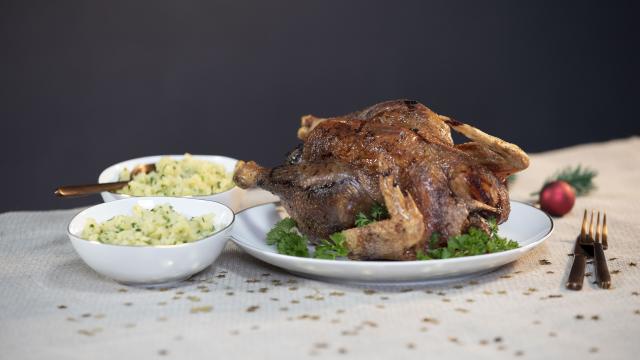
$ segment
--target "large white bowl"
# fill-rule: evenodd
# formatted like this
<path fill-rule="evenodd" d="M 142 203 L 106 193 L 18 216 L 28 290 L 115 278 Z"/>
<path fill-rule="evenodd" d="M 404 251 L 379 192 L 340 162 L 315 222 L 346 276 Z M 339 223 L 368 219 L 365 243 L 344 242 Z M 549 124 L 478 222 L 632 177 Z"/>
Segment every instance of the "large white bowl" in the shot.
<path fill-rule="evenodd" d="M 119 175 L 124 168 L 131 169 L 138 165 L 158 162 L 164 156 L 168 156 L 177 160 L 182 159 L 184 155 L 158 155 L 138 158 L 125 161 L 115 164 L 107 168 L 99 175 L 98 182 L 100 183 L 115 182 L 119 181 Z M 234 187 L 223 192 L 205 196 L 186 196 L 190 198 L 216 201 L 234 209 L 239 205 L 241 189 Z M 224 166 L 226 171 L 232 173 L 238 160 L 224 156 L 206 155 L 191 155 L 196 159 L 208 161 Z M 135 197 L 130 195 L 120 194 L 113 192 L 101 192 L 102 197 L 105 202 Z"/>
<path fill-rule="evenodd" d="M 212 264 L 220 254 L 229 238 L 235 217 L 233 212 L 226 206 L 217 202 L 186 198 L 158 197 L 137 197 L 100 204 L 89 208 L 81 212 L 72 219 L 68 227 L 68 235 L 75 250 L 88 266 L 100 274 L 122 283 L 136 285 L 169 283 L 184 280 Z M 190 243 L 176 245 L 144 246 L 111 245 L 83 239 L 80 236 L 87 219 L 92 217 L 98 222 L 103 222 L 117 215 L 131 215 L 133 206 L 137 204 L 146 209 L 162 204 L 169 204 L 180 214 L 190 217 L 213 213 L 216 232 L 210 236 Z"/>

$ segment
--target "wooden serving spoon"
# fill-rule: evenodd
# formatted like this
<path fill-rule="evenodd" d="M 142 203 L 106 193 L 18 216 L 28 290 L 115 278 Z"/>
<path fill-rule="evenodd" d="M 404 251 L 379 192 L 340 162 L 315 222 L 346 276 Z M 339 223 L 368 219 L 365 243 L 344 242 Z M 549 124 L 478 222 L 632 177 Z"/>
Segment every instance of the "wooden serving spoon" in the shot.
<path fill-rule="evenodd" d="M 127 185 L 130 181 L 120 181 L 120 182 L 80 185 L 73 185 L 61 186 L 56 189 L 54 193 L 60 197 L 75 197 L 88 195 L 105 191 L 115 191 L 120 189 Z M 155 171 L 155 164 L 142 164 L 133 168 L 130 174 L 130 178 L 133 178 L 135 174 L 144 173 Z"/>

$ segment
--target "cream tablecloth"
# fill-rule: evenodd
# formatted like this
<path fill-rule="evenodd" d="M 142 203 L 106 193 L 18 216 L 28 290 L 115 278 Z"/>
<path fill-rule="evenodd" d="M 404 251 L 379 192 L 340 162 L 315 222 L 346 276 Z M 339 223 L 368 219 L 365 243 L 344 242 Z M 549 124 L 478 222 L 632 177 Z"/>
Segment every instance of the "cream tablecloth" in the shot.
<path fill-rule="evenodd" d="M 7 213 L 0 215 L 0 359 L 263 359 L 343 358 L 364 359 L 393 358 L 403 359 L 452 358 L 494 359 L 519 357 L 533 359 L 636 359 L 640 351 L 640 250 L 640 137 L 610 142 L 586 145 L 533 155 L 531 168 L 519 176 L 512 190 L 512 198 L 528 200 L 528 194 L 539 187 L 547 176 L 563 166 L 581 163 L 599 170 L 598 191 L 587 197 L 579 198 L 573 213 L 556 220 L 556 231 L 545 244 L 513 264 L 471 280 L 440 285 L 401 287 L 351 286 L 319 282 L 297 277 L 249 257 L 231 243 L 213 266 L 189 281 L 168 289 L 129 288 L 97 275 L 76 256 L 65 234 L 66 224 L 78 210 Z M 584 207 L 608 210 L 611 247 L 607 252 L 614 285 L 611 290 L 602 290 L 587 282 L 582 292 L 571 292 L 564 289 L 574 239 Z"/>

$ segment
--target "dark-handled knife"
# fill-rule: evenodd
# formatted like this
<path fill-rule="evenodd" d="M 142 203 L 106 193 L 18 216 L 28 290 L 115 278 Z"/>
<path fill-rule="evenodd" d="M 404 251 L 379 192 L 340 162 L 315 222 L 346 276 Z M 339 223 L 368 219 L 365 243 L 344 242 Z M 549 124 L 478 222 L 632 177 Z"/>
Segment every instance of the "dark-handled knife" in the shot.
<path fill-rule="evenodd" d="M 580 243 L 580 236 L 578 236 L 575 243 L 574 250 L 574 258 L 572 266 L 570 270 L 569 276 L 568 280 L 566 284 L 566 288 L 572 290 L 581 290 L 583 285 L 585 274 L 586 258 L 587 254 L 583 248 Z"/>
<path fill-rule="evenodd" d="M 595 269 L 596 281 L 599 286 L 604 289 L 609 289 L 611 286 L 611 279 L 602 245 L 600 242 L 593 243 L 594 251 Z"/>

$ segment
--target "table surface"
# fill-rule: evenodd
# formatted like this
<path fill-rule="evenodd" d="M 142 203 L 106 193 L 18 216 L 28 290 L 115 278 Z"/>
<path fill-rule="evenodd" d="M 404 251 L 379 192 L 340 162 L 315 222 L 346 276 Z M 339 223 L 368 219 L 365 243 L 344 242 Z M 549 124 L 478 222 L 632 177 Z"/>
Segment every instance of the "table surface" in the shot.
<path fill-rule="evenodd" d="M 629 359 L 640 351 L 640 267 L 640 215 L 640 137 L 603 143 L 591 144 L 531 155 L 531 167 L 517 177 L 511 193 L 513 199 L 526 200 L 556 169 L 580 163 L 598 170 L 597 190 L 589 196 L 578 198 L 573 212 L 555 220 L 555 233 L 541 246 L 514 263 L 471 280 L 445 284 L 396 287 L 339 285 L 300 278 L 249 257 L 231 243 L 212 267 L 173 288 L 140 288 L 124 286 L 94 273 L 75 254 L 65 233 L 69 220 L 78 210 L 4 213 L 0 217 L 0 357 L 8 359 L 62 358 L 67 359 L 110 358 L 126 359 L 211 358 L 245 359 L 252 358 L 338 358 L 375 359 L 385 357 L 424 358 L 432 353 L 439 358 L 542 358 Z M 610 236 L 609 266 L 612 273 L 613 289 L 601 290 L 587 280 L 582 292 L 567 291 L 564 286 L 571 262 L 572 248 L 584 208 L 607 210 Z"/>

